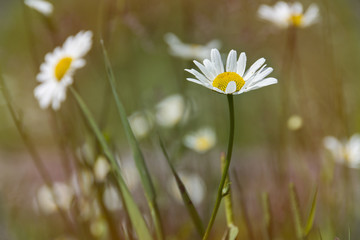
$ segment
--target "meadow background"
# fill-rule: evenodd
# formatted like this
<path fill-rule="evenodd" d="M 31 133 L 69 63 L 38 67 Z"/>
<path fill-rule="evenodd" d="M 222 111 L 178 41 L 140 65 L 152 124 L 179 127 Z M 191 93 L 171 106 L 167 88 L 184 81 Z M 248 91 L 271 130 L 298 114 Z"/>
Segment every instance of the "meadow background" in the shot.
<path fill-rule="evenodd" d="M 53 113 L 40 109 L 32 91 L 37 86 L 36 75 L 46 53 L 51 51 L 68 37 L 82 30 L 90 30 L 94 32 L 93 47 L 86 59 L 88 64 L 76 73 L 74 85 L 89 107 L 112 148 L 122 161 L 132 161 L 132 154 L 110 93 L 100 42 L 103 38 L 117 80 L 118 92 L 128 114 L 145 109 L 153 110 L 158 102 L 171 94 L 182 94 L 191 108 L 189 121 L 170 129 L 158 129 L 178 171 L 187 171 L 198 174 L 203 180 L 206 187 L 206 196 L 196 206 L 205 226 L 210 216 L 220 178 L 220 153 L 226 150 L 228 134 L 228 109 L 225 96 L 186 81 L 189 75 L 183 68 L 194 67 L 191 61 L 182 60 L 170 55 L 163 35 L 173 31 L 183 42 L 203 44 L 216 38 L 222 42 L 221 53 L 227 53 L 232 49 L 246 52 L 249 64 L 263 56 L 274 69 L 272 76 L 278 79 L 279 84 L 234 97 L 235 111 L 235 135 L 233 159 L 229 171 L 231 182 L 235 224 L 239 228 L 238 239 L 298 239 L 290 183 L 294 183 L 300 217 L 305 224 L 317 190 L 316 206 L 314 223 L 309 234 L 299 239 L 360 239 L 359 169 L 352 169 L 334 162 L 331 155 L 323 148 L 323 137 L 330 135 L 345 139 L 359 131 L 360 125 L 360 80 L 360 2 L 356 0 L 321 0 L 314 2 L 320 7 L 320 21 L 309 28 L 296 30 L 296 46 L 290 50 L 288 43 L 289 30 L 280 30 L 256 17 L 259 4 L 273 5 L 276 1 L 258 0 L 173 0 L 133 1 L 111 0 L 95 1 L 71 0 L 53 1 L 54 13 L 49 19 L 23 5 L 22 1 L 0 0 L 0 70 L 22 123 L 40 154 L 48 171 L 55 181 L 64 181 L 84 163 L 77 162 L 76 153 L 85 143 L 93 146 L 94 155 L 102 154 L 70 92 L 60 111 Z M 34 209 L 34 199 L 37 190 L 43 183 L 11 118 L 4 99 L 0 97 L 0 239 L 81 239 L 67 231 L 58 214 L 46 215 Z M 183 204 L 175 199 L 167 185 L 172 175 L 157 141 L 157 135 L 153 134 L 139 142 L 155 186 L 166 239 L 200 239 Z M 181 143 L 185 133 L 203 126 L 212 126 L 217 133 L 217 145 L 207 153 L 199 154 L 183 147 Z M 221 239 L 226 229 L 225 211 L 221 205 L 210 239 Z M 141 183 L 131 190 L 146 220 L 151 221 Z M 92 235 L 87 221 L 75 226 L 88 233 L 84 239 L 110 239 L 108 222 L 100 226 L 105 228 L 99 236 Z M 288 128 L 288 119 L 293 115 L 301 116 L 302 125 L 295 129 Z M 110 213 L 116 224 L 126 222 L 123 210 Z M 70 164 L 64 167 L 62 159 L 64 152 Z M 286 61 L 288 52 L 294 52 L 293 61 Z M 301 1 L 306 9 L 313 1 Z M 117 239 L 124 239 L 123 232 L 119 230 Z M 71 213 L 77 220 L 75 209 Z M 281 89 L 286 85 L 286 95 Z M 288 111 L 282 111 L 285 103 Z"/>

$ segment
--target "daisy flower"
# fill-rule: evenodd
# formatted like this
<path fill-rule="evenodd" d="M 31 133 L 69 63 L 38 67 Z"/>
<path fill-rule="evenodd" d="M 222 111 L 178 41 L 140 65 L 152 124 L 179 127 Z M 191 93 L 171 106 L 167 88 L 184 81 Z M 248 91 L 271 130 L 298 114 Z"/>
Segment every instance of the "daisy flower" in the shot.
<path fill-rule="evenodd" d="M 313 24 L 318 20 L 319 16 L 319 10 L 316 4 L 311 4 L 305 13 L 303 11 L 303 7 L 300 2 L 288 3 L 282 1 L 278 1 L 273 7 L 266 5 L 261 5 L 258 10 L 258 15 L 260 18 L 270 22 L 281 28 L 286 28 L 291 26 L 296 27 L 303 27 L 301 28 L 307 27 Z"/>
<path fill-rule="evenodd" d="M 187 60 L 195 59 L 202 60 L 209 57 L 210 56 L 210 52 L 212 48 L 220 48 L 221 45 L 219 40 L 213 40 L 209 42 L 205 45 L 193 44 L 186 44 L 181 41 L 175 34 L 171 33 L 167 33 L 165 36 L 165 40 L 169 46 L 171 55 Z"/>
<path fill-rule="evenodd" d="M 334 160 L 339 163 L 344 164 L 349 167 L 352 168 L 360 168 L 360 134 L 355 134 L 347 141 L 340 141 L 336 138 L 331 136 L 325 137 L 323 142 L 326 149 L 328 149 L 333 156 Z"/>
<path fill-rule="evenodd" d="M 176 125 L 183 120 L 185 120 L 188 118 L 189 112 L 184 98 L 179 94 L 176 94 L 169 96 L 164 99 L 159 103 L 156 105 L 155 112 L 155 119 L 157 124 L 163 127 L 168 128 L 174 127 Z"/>
<path fill-rule="evenodd" d="M 220 53 L 217 49 L 211 49 L 211 59 L 205 59 L 202 64 L 195 60 L 194 61 L 195 65 L 201 70 L 201 73 L 194 69 L 184 69 L 193 75 L 197 78 L 187 78 L 187 80 L 204 86 L 219 93 L 236 95 L 277 83 L 277 79 L 273 78 L 266 78 L 274 69 L 270 67 L 266 67 L 265 60 L 264 58 L 259 59 L 245 72 L 246 64 L 246 54 L 242 52 L 237 61 L 237 54 L 235 50 L 230 51 L 227 58 L 226 67 L 223 65 Z"/>
<path fill-rule="evenodd" d="M 185 146 L 199 153 L 204 153 L 211 149 L 216 143 L 216 135 L 212 128 L 203 128 L 199 130 L 186 135 L 183 141 Z"/>
<path fill-rule="evenodd" d="M 52 14 L 53 10 L 53 5 L 50 3 L 46 1 L 42 0 L 25 0 L 24 3 L 29 7 L 34 9 L 42 14 L 46 16 L 50 16 Z"/>
<path fill-rule="evenodd" d="M 80 31 L 77 35 L 68 37 L 67 39 L 61 47 L 56 47 L 52 53 L 45 54 L 45 62 L 40 65 L 40 72 L 37 76 L 37 79 L 41 84 L 35 88 L 34 93 L 35 96 L 38 100 L 41 108 L 45 109 L 51 105 L 54 110 L 58 110 L 62 102 L 65 100 L 67 87 L 73 83 L 73 76 L 76 70 L 85 66 L 86 61 L 83 58 L 91 48 L 92 42 L 92 31 Z"/>

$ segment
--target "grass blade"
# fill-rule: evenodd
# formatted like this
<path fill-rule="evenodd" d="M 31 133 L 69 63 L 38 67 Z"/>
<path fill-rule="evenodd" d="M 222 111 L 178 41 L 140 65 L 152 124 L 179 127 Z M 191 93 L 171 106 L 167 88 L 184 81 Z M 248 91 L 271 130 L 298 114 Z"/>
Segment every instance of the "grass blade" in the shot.
<path fill-rule="evenodd" d="M 79 105 L 84 115 L 88 121 L 90 126 L 99 142 L 102 148 L 105 155 L 109 159 L 116 176 L 117 181 L 119 185 L 123 199 L 131 221 L 137 234 L 139 239 L 144 240 L 151 240 L 153 239 L 147 226 L 143 218 L 139 209 L 131 195 L 129 190 L 126 185 L 119 168 L 113 155 L 105 139 L 97 125 L 89 110 L 80 96 L 72 87 L 70 87 L 71 91 Z"/>
<path fill-rule="evenodd" d="M 102 50 L 103 48 L 104 59 L 108 77 L 111 87 L 113 95 L 119 115 L 125 131 L 126 136 L 128 140 L 134 156 L 135 163 L 139 173 L 143 187 L 144 187 L 146 197 L 151 213 L 155 226 L 157 237 L 159 240 L 163 240 L 163 232 L 161 224 L 161 220 L 156 200 L 156 196 L 153 184 L 150 175 L 140 148 L 128 121 L 126 112 L 124 107 L 122 103 L 119 98 L 116 88 L 115 78 L 112 69 L 108 56 L 106 49 L 105 49 L 103 41 L 101 39 Z"/>
<path fill-rule="evenodd" d="M 197 230 L 200 236 L 203 236 L 204 232 L 203 224 L 199 215 L 196 209 L 189 196 L 184 184 L 183 183 L 180 178 L 172 164 L 165 148 L 164 144 L 159 136 L 159 141 L 161 149 L 174 176 L 178 187 L 181 194 L 182 199 Z"/>
<path fill-rule="evenodd" d="M 263 192 L 261 196 L 262 207 L 264 216 L 263 218 L 263 222 L 265 230 L 265 239 L 269 240 L 272 239 L 272 217 L 270 207 L 270 203 L 269 196 L 267 192 Z"/>
<path fill-rule="evenodd" d="M 311 209 L 308 217 L 307 222 L 303 231 L 303 236 L 305 236 L 306 237 L 310 232 L 313 226 L 314 221 L 315 217 L 316 208 L 317 198 L 318 189 L 316 188 L 312 202 L 311 207 Z"/>
<path fill-rule="evenodd" d="M 303 239 L 303 231 L 301 218 L 299 206 L 298 197 L 296 192 L 295 187 L 293 183 L 290 183 L 289 186 L 290 196 L 290 200 L 293 216 L 294 223 L 296 232 L 296 235 L 298 239 Z"/>

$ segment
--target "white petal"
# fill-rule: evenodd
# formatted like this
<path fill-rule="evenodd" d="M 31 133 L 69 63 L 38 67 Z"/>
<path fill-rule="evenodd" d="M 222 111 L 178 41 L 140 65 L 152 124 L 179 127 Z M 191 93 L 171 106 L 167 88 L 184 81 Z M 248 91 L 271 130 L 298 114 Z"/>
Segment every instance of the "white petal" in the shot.
<path fill-rule="evenodd" d="M 245 81 L 252 77 L 253 75 L 265 62 L 266 61 L 265 58 L 261 58 L 259 59 L 248 69 L 243 78 L 244 78 Z"/>
<path fill-rule="evenodd" d="M 221 58 L 221 56 L 218 50 L 216 49 L 212 49 L 211 52 L 211 60 L 214 65 L 215 69 L 217 75 L 222 73 L 224 72 L 224 68 Z"/>
<path fill-rule="evenodd" d="M 208 79 L 213 79 L 213 76 L 209 70 L 204 66 L 200 63 L 197 61 L 195 60 L 193 61 L 195 64 L 202 72 Z"/>
<path fill-rule="evenodd" d="M 211 78 L 208 79 L 212 80 L 215 79 L 216 75 L 217 76 L 214 66 L 210 60 L 206 59 L 203 61 L 204 65 L 207 69 L 210 74 Z"/>
<path fill-rule="evenodd" d="M 209 84 L 209 78 L 208 80 L 205 76 L 194 69 L 186 69 L 184 70 L 192 74 L 199 80 L 203 83 L 205 84 Z"/>
<path fill-rule="evenodd" d="M 227 86 L 225 92 L 227 94 L 231 94 L 235 92 L 236 90 L 236 83 L 234 81 L 230 81 Z"/>
<path fill-rule="evenodd" d="M 237 64 L 237 73 L 241 76 L 243 77 L 245 71 L 246 65 L 246 54 L 243 52 L 242 52 L 239 57 Z"/>
<path fill-rule="evenodd" d="M 319 9 L 317 5 L 315 4 L 311 4 L 307 10 L 303 17 L 303 26 L 306 27 L 314 23 L 318 20 L 319 16 Z"/>
<path fill-rule="evenodd" d="M 236 57 L 237 54 L 235 50 L 231 50 L 228 55 L 226 66 L 226 71 L 229 72 L 236 72 L 237 68 Z"/>
<path fill-rule="evenodd" d="M 260 81 L 252 86 L 247 88 L 248 89 L 244 89 L 244 92 L 252 91 L 253 90 L 267 86 L 274 84 L 276 84 L 278 82 L 277 79 L 273 78 L 267 78 L 265 79 L 261 81 Z"/>
<path fill-rule="evenodd" d="M 292 12 L 292 13 L 298 15 L 303 13 L 303 7 L 301 3 L 300 2 L 297 2 L 293 3 L 293 4 L 291 8 Z"/>

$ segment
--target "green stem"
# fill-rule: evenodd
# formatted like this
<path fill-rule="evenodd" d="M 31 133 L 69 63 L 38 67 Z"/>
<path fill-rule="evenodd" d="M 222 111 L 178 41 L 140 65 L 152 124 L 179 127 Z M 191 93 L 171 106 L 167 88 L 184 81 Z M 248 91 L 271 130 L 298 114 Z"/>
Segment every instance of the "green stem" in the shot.
<path fill-rule="evenodd" d="M 229 175 L 228 175 L 225 182 L 225 186 L 229 187 L 228 188 L 228 192 L 224 198 L 225 208 L 227 223 L 228 227 L 230 227 L 234 226 L 234 217 L 232 203 L 231 196 L 232 196 L 231 192 L 231 188 L 229 184 L 230 184 L 229 179 Z M 225 153 L 222 153 L 221 156 L 221 161 L 222 169 L 224 168 L 226 157 Z"/>
<path fill-rule="evenodd" d="M 175 178 L 176 182 L 176 183 L 181 194 L 181 196 L 190 216 L 200 236 L 204 234 L 203 224 L 199 214 L 189 196 L 184 184 L 183 183 L 170 160 L 170 158 L 168 154 L 164 145 L 159 135 L 159 140 L 160 146 L 170 168 Z"/>
<path fill-rule="evenodd" d="M 202 240 L 206 240 L 209 236 L 212 227 L 216 217 L 223 195 L 223 188 L 225 184 L 226 179 L 228 175 L 228 170 L 230 165 L 232 153 L 234 136 L 234 112 L 233 95 L 229 94 L 230 95 L 227 95 L 229 110 L 230 120 L 230 130 L 229 135 L 228 148 L 226 156 L 226 162 L 225 162 L 219 187 L 215 204 L 212 214 L 205 233 Z"/>

